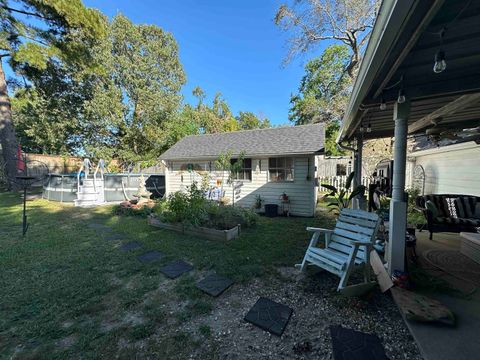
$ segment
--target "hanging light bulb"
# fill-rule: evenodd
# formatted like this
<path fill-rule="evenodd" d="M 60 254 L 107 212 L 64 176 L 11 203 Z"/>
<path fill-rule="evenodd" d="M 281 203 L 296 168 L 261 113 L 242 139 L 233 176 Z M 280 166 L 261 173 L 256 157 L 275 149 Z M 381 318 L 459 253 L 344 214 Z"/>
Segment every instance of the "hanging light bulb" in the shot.
<path fill-rule="evenodd" d="M 405 93 L 403 89 L 400 89 L 398 95 L 397 103 L 398 102 L 400 104 L 405 102 L 406 100 Z"/>
<path fill-rule="evenodd" d="M 445 59 L 445 54 L 443 50 L 439 50 L 435 55 L 434 61 L 435 59 L 435 61 L 433 69 L 434 73 L 439 73 L 443 72 L 446 68 L 447 65 Z"/>
<path fill-rule="evenodd" d="M 372 131 L 371 124 L 369 121 L 366 131 L 368 133 L 370 133 Z"/>
<path fill-rule="evenodd" d="M 387 106 L 385 101 L 383 97 L 382 96 L 380 106 L 380 110 L 386 110 Z"/>
<path fill-rule="evenodd" d="M 360 125 L 359 131 L 361 132 L 359 133 L 363 133 L 364 131 L 363 121 Z"/>

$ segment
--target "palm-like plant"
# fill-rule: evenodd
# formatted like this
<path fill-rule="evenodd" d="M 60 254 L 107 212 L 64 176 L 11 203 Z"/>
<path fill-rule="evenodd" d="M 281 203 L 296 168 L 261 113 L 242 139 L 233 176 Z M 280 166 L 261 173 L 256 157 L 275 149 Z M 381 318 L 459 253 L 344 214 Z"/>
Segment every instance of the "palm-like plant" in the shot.
<path fill-rule="evenodd" d="M 334 186 L 327 184 L 321 184 L 321 186 L 331 191 L 327 196 L 333 196 L 335 200 L 328 203 L 327 206 L 330 207 L 330 211 L 335 211 L 338 215 L 343 208 L 347 208 L 350 207 L 352 199 L 358 195 L 363 194 L 366 188 L 364 185 L 359 185 L 354 188 L 350 194 L 347 193 L 351 187 L 354 176 L 354 172 L 351 172 L 346 180 L 345 187 L 341 189 L 338 189 Z"/>

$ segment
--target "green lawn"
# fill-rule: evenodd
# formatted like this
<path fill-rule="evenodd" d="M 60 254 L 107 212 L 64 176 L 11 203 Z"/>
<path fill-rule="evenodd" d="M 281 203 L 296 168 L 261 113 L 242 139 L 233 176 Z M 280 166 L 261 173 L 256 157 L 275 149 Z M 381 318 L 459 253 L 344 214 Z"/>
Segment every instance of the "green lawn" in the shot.
<path fill-rule="evenodd" d="M 179 325 L 208 312 L 215 306 L 215 300 L 199 292 L 194 285 L 199 272 L 213 270 L 232 278 L 237 282 L 246 283 L 257 277 L 275 274 L 278 266 L 291 266 L 302 257 L 309 240 L 305 226 L 332 226 L 332 219 L 323 214 L 321 218 L 261 218 L 257 227 L 243 231 L 240 239 L 229 242 L 210 241 L 150 227 L 143 218 L 112 216 L 110 207 L 91 209 L 81 209 L 42 200 L 28 202 L 29 229 L 25 239 L 21 235 L 21 201 L 19 195 L 0 193 L 0 358 L 78 358 L 112 358 L 118 356 L 122 358 L 144 357 L 165 358 L 184 358 L 203 340 L 187 332 L 173 330 Z M 144 245 L 143 249 L 127 253 L 118 250 L 122 242 L 105 240 L 106 233 L 86 227 L 89 222 L 103 223 L 113 228 L 113 232 L 125 232 L 131 240 L 141 241 Z M 195 271 L 174 281 L 168 280 L 159 272 L 160 264 L 179 258 L 194 264 Z M 141 264 L 135 256 L 151 249 L 159 250 L 169 255 L 157 263 Z M 209 327 L 202 326 L 197 333 L 209 337 Z M 171 305 L 181 302 L 183 307 L 171 310 Z M 141 342 L 141 347 L 131 346 Z"/>

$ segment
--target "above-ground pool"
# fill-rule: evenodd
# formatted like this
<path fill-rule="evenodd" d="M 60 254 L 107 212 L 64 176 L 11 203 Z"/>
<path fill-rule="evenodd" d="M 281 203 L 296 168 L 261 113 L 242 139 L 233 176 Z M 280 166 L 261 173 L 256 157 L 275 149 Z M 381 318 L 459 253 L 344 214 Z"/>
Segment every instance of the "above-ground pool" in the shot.
<path fill-rule="evenodd" d="M 139 181 L 142 174 L 127 174 L 121 173 L 115 174 L 104 174 L 104 190 L 106 202 L 117 202 L 126 200 L 124 193 L 132 200 L 133 194 L 137 193 L 139 185 Z M 63 202 L 73 202 L 77 197 L 77 174 L 49 174 L 48 178 L 43 188 L 42 198 L 49 200 Z M 160 198 L 164 196 L 165 192 L 165 176 L 158 174 L 143 174 L 146 184 L 146 189 L 152 193 L 152 198 Z"/>

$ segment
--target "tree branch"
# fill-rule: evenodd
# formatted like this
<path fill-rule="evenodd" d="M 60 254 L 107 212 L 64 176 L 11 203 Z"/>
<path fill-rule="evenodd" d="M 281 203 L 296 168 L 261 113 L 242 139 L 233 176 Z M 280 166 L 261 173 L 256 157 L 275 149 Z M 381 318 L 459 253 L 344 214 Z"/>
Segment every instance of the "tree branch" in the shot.
<path fill-rule="evenodd" d="M 37 17 L 46 20 L 53 20 L 40 14 L 23 10 L 19 9 L 12 8 L 7 6 L 0 6 L 2 8 L 8 11 L 13 12 L 19 13 L 24 15 Z"/>

